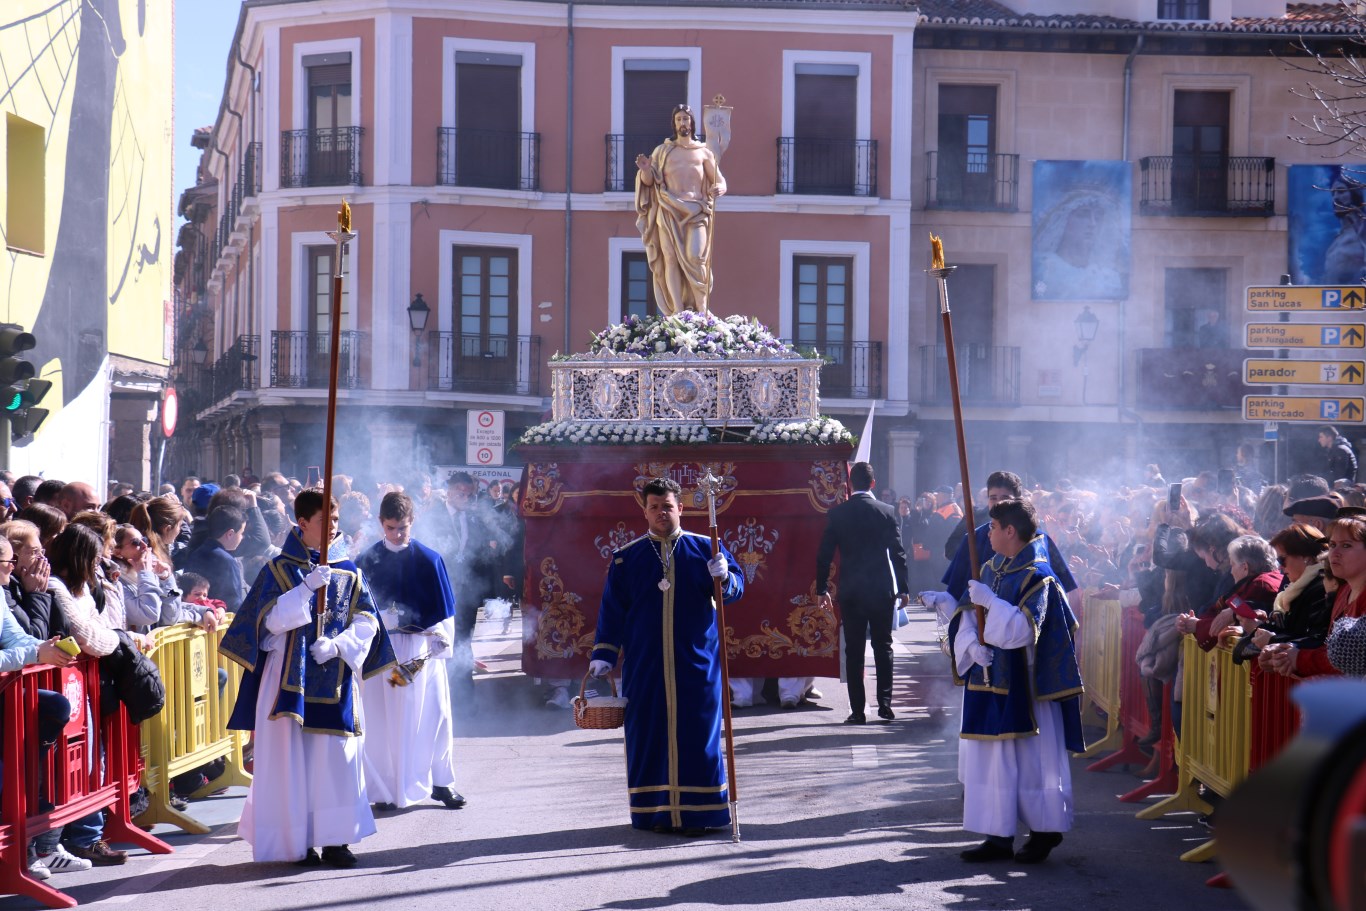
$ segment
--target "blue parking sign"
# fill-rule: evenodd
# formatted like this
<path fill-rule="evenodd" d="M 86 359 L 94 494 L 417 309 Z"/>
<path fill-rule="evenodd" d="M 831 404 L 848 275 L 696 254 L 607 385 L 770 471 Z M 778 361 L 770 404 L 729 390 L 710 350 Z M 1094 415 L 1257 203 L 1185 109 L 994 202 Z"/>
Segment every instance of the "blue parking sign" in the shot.
<path fill-rule="evenodd" d="M 1340 308 L 1342 304 L 1341 288 L 1327 288 L 1322 290 L 1322 308 L 1327 309 Z"/>
<path fill-rule="evenodd" d="M 1341 331 L 1339 327 L 1323 327 L 1321 331 L 1321 339 L 1323 347 L 1338 347 L 1341 343 Z"/>
<path fill-rule="evenodd" d="M 1329 421 L 1334 421 L 1338 419 L 1339 413 L 1339 400 L 1326 399 L 1321 402 L 1320 410 L 1321 412 L 1321 419 Z"/>

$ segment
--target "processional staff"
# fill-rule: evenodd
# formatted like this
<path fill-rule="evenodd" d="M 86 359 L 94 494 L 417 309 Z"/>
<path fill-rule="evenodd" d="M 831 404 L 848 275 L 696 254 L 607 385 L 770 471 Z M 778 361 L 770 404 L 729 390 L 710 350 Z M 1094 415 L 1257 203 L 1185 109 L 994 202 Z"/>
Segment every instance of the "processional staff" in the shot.
<path fill-rule="evenodd" d="M 947 361 L 947 368 L 955 428 L 967 529 L 967 543 L 971 580 L 979 580 L 980 566 L 976 539 L 975 520 L 966 444 L 951 313 L 947 286 L 948 278 L 958 267 L 946 265 L 941 238 L 931 233 L 932 265 L 928 272 L 937 281 L 940 310 Z M 975 605 L 978 640 L 984 643 L 985 609 L 980 605 Z"/>
<path fill-rule="evenodd" d="M 721 578 L 713 577 L 713 596 L 717 613 L 718 637 L 722 678 L 723 729 L 725 738 L 727 782 L 732 829 L 732 842 L 740 842 L 740 830 L 738 814 L 738 794 L 736 778 L 732 712 L 730 698 L 730 681 L 728 667 L 727 632 L 723 587 Z M 706 475 L 698 483 L 706 491 L 712 547 L 712 558 L 721 554 L 716 515 L 716 494 L 723 482 L 708 468 Z"/>
<path fill-rule="evenodd" d="M 329 375 L 323 475 L 323 513 L 325 524 L 320 547 L 319 565 L 328 566 L 328 554 L 334 530 L 332 516 L 332 484 L 339 369 L 341 299 L 346 245 L 358 236 L 351 229 L 351 210 L 344 198 L 338 215 L 338 229 L 326 233 L 336 244 L 329 316 Z M 328 585 L 318 589 L 317 612 L 317 633 L 319 638 L 323 637 L 327 608 Z"/>

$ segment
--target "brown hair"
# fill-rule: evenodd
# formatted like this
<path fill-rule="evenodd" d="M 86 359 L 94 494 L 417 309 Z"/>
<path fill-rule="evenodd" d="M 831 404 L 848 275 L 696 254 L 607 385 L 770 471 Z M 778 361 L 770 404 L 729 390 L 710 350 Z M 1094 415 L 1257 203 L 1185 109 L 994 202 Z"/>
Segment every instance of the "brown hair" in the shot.
<path fill-rule="evenodd" d="M 1293 524 L 1274 535 L 1269 542 L 1273 548 L 1278 548 L 1288 555 L 1302 557 L 1312 560 L 1325 551 L 1328 545 L 1328 539 L 1315 527 L 1302 524 Z"/>
<path fill-rule="evenodd" d="M 402 492 L 391 492 L 384 495 L 380 505 L 379 518 L 381 522 L 386 520 L 395 521 L 400 521 L 413 518 L 415 514 L 415 509 L 411 498 Z"/>
<path fill-rule="evenodd" d="M 68 524 L 80 525 L 90 529 L 98 535 L 108 544 L 113 544 L 116 524 L 112 518 L 102 512 L 94 511 L 84 511 L 73 516 Z"/>
<path fill-rule="evenodd" d="M 39 530 L 40 542 L 45 550 L 67 525 L 67 519 L 64 513 L 55 507 L 45 503 L 34 502 L 19 512 L 15 518 L 33 523 Z"/>
<path fill-rule="evenodd" d="M 179 529 L 184 517 L 184 506 L 177 500 L 169 495 L 150 499 L 138 504 L 133 510 L 130 521 L 145 537 L 154 553 L 165 563 L 171 564 L 171 557 L 161 536 L 161 530 L 173 526 Z"/>
<path fill-rule="evenodd" d="M 79 596 L 97 583 L 96 568 L 103 552 L 103 543 L 97 533 L 85 525 L 73 523 L 64 528 L 53 541 L 48 551 L 52 574 L 66 584 L 72 595 Z"/>

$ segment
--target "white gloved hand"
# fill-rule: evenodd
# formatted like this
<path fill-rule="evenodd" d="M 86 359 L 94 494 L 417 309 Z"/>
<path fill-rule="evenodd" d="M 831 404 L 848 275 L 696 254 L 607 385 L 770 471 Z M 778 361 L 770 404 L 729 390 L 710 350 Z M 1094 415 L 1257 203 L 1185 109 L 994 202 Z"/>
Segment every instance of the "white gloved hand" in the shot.
<path fill-rule="evenodd" d="M 992 665 L 993 659 L 993 650 L 979 642 L 972 642 L 969 646 L 968 651 L 968 655 L 974 663 L 988 669 Z"/>
<path fill-rule="evenodd" d="M 316 664 L 324 664 L 338 656 L 339 652 L 338 646 L 334 639 L 329 637 L 322 637 L 311 645 L 309 651 Z"/>
<path fill-rule="evenodd" d="M 724 555 L 718 554 L 707 562 L 708 573 L 714 578 L 725 579 L 729 574 L 729 567 Z"/>
<path fill-rule="evenodd" d="M 590 660 L 589 671 L 590 675 L 596 678 L 601 678 L 607 676 L 612 669 L 612 664 L 602 660 Z"/>
<path fill-rule="evenodd" d="M 396 607 L 390 607 L 380 611 L 380 616 L 384 626 L 388 630 L 397 630 L 400 625 L 400 613 Z"/>
<path fill-rule="evenodd" d="M 442 657 L 450 650 L 450 643 L 445 635 L 437 629 L 428 632 L 427 634 L 431 641 L 429 647 L 430 657 L 434 659 Z"/>
<path fill-rule="evenodd" d="M 329 583 L 332 571 L 331 567 L 326 565 L 319 565 L 312 570 L 304 579 L 305 586 L 311 591 L 315 592 L 324 587 Z"/>
<path fill-rule="evenodd" d="M 986 607 L 997 597 L 989 585 L 976 580 L 969 580 L 968 585 L 968 596 L 970 601 L 975 605 Z"/>

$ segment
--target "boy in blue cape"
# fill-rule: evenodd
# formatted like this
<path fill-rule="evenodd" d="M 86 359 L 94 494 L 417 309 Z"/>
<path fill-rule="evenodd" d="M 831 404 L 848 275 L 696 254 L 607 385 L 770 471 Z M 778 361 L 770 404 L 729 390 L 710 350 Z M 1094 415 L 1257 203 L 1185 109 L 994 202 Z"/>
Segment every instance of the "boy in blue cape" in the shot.
<path fill-rule="evenodd" d="M 344 541 L 335 534 L 337 503 L 324 510 L 322 491 L 311 489 L 300 492 L 294 504 L 298 526 L 290 532 L 280 555 L 264 566 L 219 646 L 220 652 L 246 669 L 228 728 L 255 731 L 255 774 L 237 832 L 252 845 L 255 861 L 294 861 L 304 865 L 355 866 L 356 859 L 347 846 L 376 831 L 366 794 L 361 759 L 363 729 L 356 676 L 372 677 L 394 666 L 394 653 L 357 567 L 345 558 Z M 317 591 L 327 589 L 321 636 L 316 611 Z M 329 565 L 318 565 L 323 540 L 329 540 Z M 321 857 L 313 849 L 323 845 Z"/>

